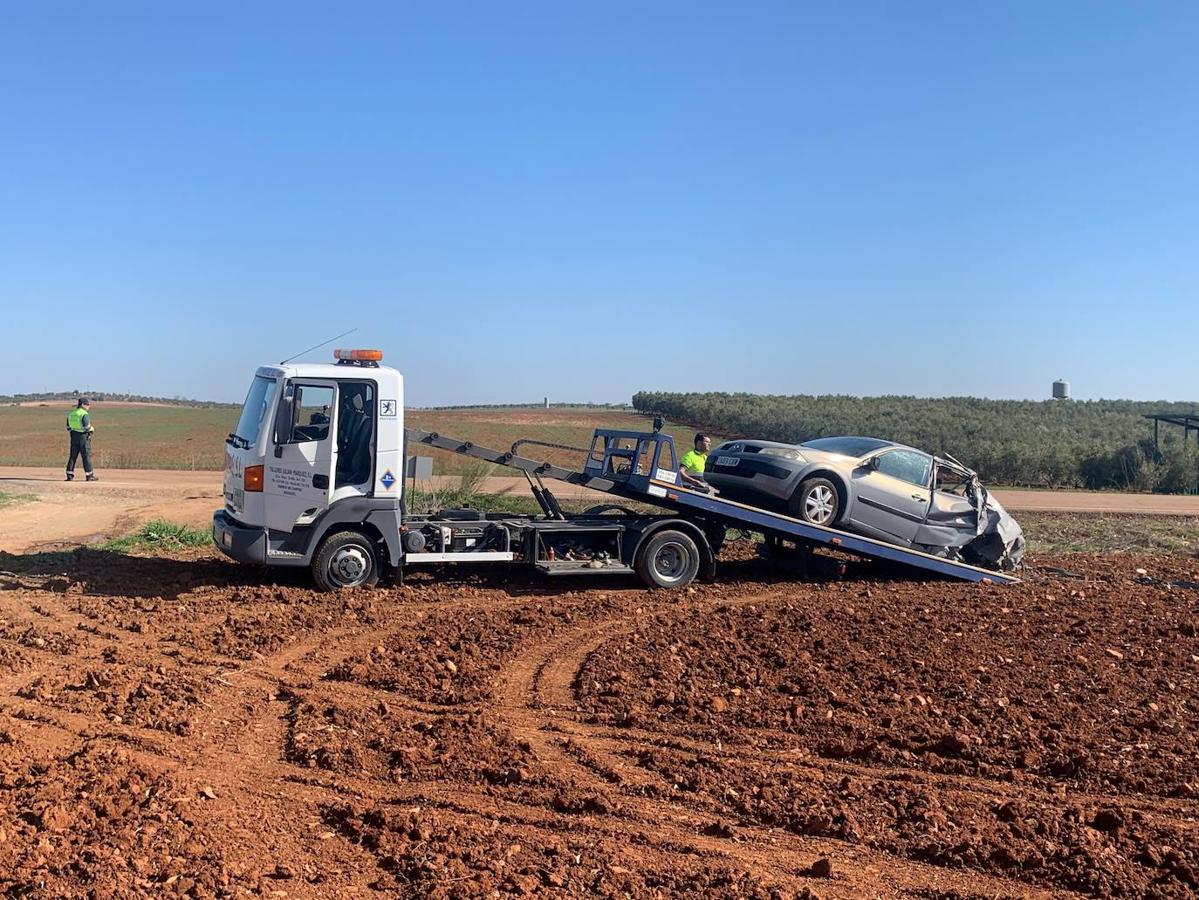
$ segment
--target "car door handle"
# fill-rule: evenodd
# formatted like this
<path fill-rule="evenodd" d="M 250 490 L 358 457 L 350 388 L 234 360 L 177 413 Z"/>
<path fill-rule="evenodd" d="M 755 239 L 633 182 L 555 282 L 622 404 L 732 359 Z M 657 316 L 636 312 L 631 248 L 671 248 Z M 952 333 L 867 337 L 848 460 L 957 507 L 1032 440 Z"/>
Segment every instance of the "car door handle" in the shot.
<path fill-rule="evenodd" d="M 920 494 L 915 493 L 911 495 L 912 499 L 919 501 L 924 501 L 928 499 L 928 498 Z"/>
<path fill-rule="evenodd" d="M 320 489 L 326 489 L 329 485 L 329 477 L 324 474 L 314 474 L 312 478 L 312 487 Z"/>

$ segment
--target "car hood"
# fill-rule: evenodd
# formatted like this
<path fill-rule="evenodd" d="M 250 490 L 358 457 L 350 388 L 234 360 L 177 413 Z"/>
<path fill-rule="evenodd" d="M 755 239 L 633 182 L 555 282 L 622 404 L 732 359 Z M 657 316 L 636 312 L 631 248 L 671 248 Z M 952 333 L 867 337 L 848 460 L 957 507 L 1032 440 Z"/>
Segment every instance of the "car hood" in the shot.
<path fill-rule="evenodd" d="M 797 446 L 795 448 L 808 463 L 819 463 L 852 468 L 862 465 L 862 458 L 816 449 Z"/>

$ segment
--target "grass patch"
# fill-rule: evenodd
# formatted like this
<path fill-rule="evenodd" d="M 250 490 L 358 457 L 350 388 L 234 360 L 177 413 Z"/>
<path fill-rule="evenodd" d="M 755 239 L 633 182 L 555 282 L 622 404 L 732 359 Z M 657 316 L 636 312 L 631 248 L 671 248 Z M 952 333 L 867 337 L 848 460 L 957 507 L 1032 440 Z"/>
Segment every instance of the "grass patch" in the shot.
<path fill-rule="evenodd" d="M 1064 513 L 1022 512 L 1015 517 L 1024 530 L 1030 553 L 1071 553 L 1075 552 L 1167 554 L 1199 556 L 1199 517 L 1140 514 Z"/>
<path fill-rule="evenodd" d="M 12 505 L 36 501 L 37 496 L 33 494 L 17 494 L 0 491 L 0 508 Z"/>
<path fill-rule="evenodd" d="M 207 546 L 211 541 L 211 532 L 206 529 L 197 529 L 160 519 L 148 522 L 132 534 L 110 540 L 99 545 L 98 549 L 121 552 L 132 550 L 171 551 L 191 547 Z"/>

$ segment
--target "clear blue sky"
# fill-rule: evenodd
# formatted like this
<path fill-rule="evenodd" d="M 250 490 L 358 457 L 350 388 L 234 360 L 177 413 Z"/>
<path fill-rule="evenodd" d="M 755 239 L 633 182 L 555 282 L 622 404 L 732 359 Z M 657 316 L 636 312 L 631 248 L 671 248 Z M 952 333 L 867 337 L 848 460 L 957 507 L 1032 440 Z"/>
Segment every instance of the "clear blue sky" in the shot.
<path fill-rule="evenodd" d="M 278 360 L 356 324 L 355 345 L 380 347 L 406 373 L 411 404 L 561 400 L 624 401 L 637 388 L 1046 397 L 1053 377 L 1068 377 L 1078 397 L 1197 398 L 1199 386 L 1199 4 L 1187 3 L 948 2 L 579 4 L 9 3 L 0 32 L 0 393 L 82 387 L 240 401 L 254 365 Z"/>

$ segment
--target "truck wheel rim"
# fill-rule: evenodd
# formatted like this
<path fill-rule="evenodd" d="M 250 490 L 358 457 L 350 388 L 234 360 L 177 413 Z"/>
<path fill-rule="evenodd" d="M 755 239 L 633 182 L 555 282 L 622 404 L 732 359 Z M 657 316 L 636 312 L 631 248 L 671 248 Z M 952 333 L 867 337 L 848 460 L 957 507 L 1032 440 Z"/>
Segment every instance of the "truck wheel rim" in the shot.
<path fill-rule="evenodd" d="M 804 508 L 807 520 L 820 524 L 825 524 L 831 517 L 835 508 L 835 500 L 832 490 L 824 485 L 817 485 L 807 495 L 804 500 Z"/>
<path fill-rule="evenodd" d="M 369 576 L 371 569 L 371 561 L 369 555 L 363 548 L 351 545 L 338 549 L 331 560 L 328 569 L 329 578 L 335 584 L 342 587 L 352 587 L 363 583 Z"/>
<path fill-rule="evenodd" d="M 674 542 L 665 544 L 659 548 L 654 557 L 654 566 L 656 574 L 664 581 L 673 582 L 681 579 L 686 571 L 688 555 L 685 549 L 679 544 Z"/>

